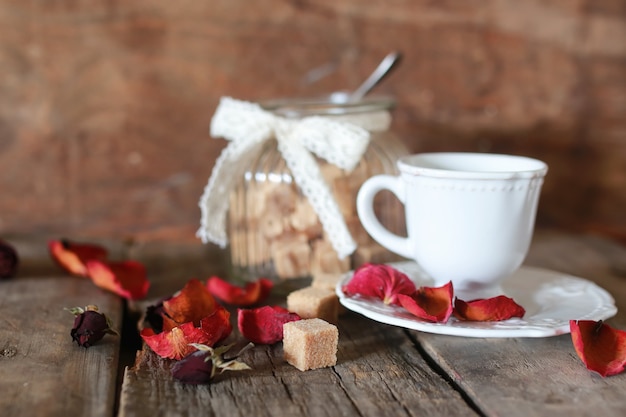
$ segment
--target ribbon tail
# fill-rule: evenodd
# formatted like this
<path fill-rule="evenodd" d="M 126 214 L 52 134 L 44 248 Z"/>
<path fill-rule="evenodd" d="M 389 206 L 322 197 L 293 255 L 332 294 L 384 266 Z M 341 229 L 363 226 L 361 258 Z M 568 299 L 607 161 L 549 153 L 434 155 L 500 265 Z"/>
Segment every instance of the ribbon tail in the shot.
<path fill-rule="evenodd" d="M 311 153 L 298 141 L 283 137 L 283 135 L 277 134 L 278 148 L 292 173 L 296 183 L 316 213 L 334 248 L 341 260 L 355 251 L 357 246 L 350 233 L 340 210 L 328 186 L 323 179 L 317 163 Z"/>
<path fill-rule="evenodd" d="M 229 243 L 226 231 L 226 223 L 230 200 L 230 193 L 241 179 L 241 170 L 257 152 L 261 143 L 250 142 L 244 146 L 231 142 L 222 152 L 216 161 L 211 175 L 199 201 L 201 216 L 200 227 L 196 233 L 203 243 L 213 242 L 223 248 Z M 241 157 L 245 153 L 247 157 Z"/>
<path fill-rule="evenodd" d="M 200 199 L 199 204 L 201 212 L 201 224 L 196 234 L 204 243 L 212 242 L 218 244 L 221 248 L 225 247 L 228 241 L 226 233 L 226 215 L 228 208 L 228 203 L 229 193 L 233 176 L 225 175 L 225 170 L 221 167 L 226 166 L 232 161 L 232 146 L 230 143 L 222 152 L 216 161 L 211 175 Z"/>
<path fill-rule="evenodd" d="M 204 243 L 211 242 L 215 243 L 222 247 L 226 246 L 228 242 L 226 227 L 227 213 L 229 208 L 230 194 L 241 178 L 242 171 L 246 165 L 257 153 L 262 143 L 272 137 L 275 120 L 274 116 L 264 111 L 256 104 L 235 100 L 225 96 L 220 103 L 211 122 L 211 135 L 215 137 L 223 137 L 230 141 L 228 145 L 222 152 L 216 161 L 210 177 L 199 202 L 199 206 L 201 210 L 201 224 L 196 234 Z"/>

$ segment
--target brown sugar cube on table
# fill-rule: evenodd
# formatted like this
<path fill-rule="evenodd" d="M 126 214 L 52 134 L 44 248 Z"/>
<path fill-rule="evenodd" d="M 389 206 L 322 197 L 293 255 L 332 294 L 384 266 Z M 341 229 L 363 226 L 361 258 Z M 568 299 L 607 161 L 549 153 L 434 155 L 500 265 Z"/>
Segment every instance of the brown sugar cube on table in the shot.
<path fill-rule="evenodd" d="M 329 290 L 334 292 L 336 287 L 339 282 L 343 277 L 345 273 L 318 273 L 313 275 L 312 279 L 311 286 L 315 288 Z"/>
<path fill-rule="evenodd" d="M 337 359 L 338 335 L 338 331 L 337 327 L 321 319 L 316 318 L 312 319 L 306 319 L 285 323 L 283 327 L 283 345 L 284 357 L 286 361 L 298 369 L 302 371 L 327 367 L 336 365 Z"/>
<path fill-rule="evenodd" d="M 334 293 L 335 293 L 337 285 L 345 275 L 345 273 L 321 273 L 313 275 L 311 287 L 321 289 L 332 291 Z M 337 313 L 339 317 L 347 312 L 347 309 L 337 301 L 337 306 L 338 310 Z"/>
<path fill-rule="evenodd" d="M 338 317 L 339 303 L 338 298 L 334 291 L 326 289 L 310 287 L 306 287 L 292 292 L 287 296 L 287 309 L 298 314 L 302 318 L 306 319 L 313 318 L 320 318 L 332 323 L 337 323 Z"/>

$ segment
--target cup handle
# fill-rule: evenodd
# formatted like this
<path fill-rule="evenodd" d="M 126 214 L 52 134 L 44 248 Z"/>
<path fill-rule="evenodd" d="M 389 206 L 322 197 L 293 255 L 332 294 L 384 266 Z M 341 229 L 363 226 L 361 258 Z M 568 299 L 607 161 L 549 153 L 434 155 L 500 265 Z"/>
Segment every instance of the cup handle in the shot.
<path fill-rule="evenodd" d="M 410 251 L 409 238 L 402 237 L 391 232 L 381 224 L 376 215 L 374 209 L 374 199 L 377 193 L 383 190 L 389 190 L 398 198 L 403 205 L 405 204 L 405 186 L 402 177 L 386 175 L 377 175 L 364 182 L 357 195 L 357 210 L 358 216 L 363 226 L 373 239 L 389 250 L 398 254 L 406 258 L 412 258 L 413 256 Z"/>

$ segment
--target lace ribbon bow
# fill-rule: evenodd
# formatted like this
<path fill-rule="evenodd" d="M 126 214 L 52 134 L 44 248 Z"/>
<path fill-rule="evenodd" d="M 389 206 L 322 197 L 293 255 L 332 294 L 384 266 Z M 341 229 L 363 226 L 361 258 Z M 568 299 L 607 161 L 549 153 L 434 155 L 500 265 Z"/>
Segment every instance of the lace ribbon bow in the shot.
<path fill-rule="evenodd" d="M 217 160 L 199 203 L 201 211 L 201 225 L 196 235 L 205 243 L 209 241 L 225 247 L 228 241 L 226 233 L 226 215 L 229 204 L 229 194 L 241 177 L 243 166 L 248 157 L 254 154 L 265 141 L 276 138 L 279 150 L 301 191 L 313 208 L 339 257 L 344 258 L 354 252 L 356 245 L 347 227 L 336 201 L 324 180 L 313 154 L 349 172 L 355 168 L 369 144 L 369 132 L 356 125 L 315 116 L 294 120 L 280 117 L 262 109 L 259 104 L 223 97 L 211 122 L 211 136 L 224 138 L 230 141 Z"/>

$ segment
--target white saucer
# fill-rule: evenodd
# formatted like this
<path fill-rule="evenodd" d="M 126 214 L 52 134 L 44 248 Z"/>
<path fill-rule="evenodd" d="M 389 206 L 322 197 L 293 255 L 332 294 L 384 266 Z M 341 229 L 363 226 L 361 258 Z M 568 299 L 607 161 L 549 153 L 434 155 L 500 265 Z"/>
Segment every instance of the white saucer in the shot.
<path fill-rule="evenodd" d="M 590 281 L 558 272 L 532 267 L 522 267 L 502 284 L 504 294 L 512 298 L 526 309 L 526 315 L 521 319 L 516 318 L 497 322 L 478 322 L 460 321 L 452 316 L 447 323 L 432 323 L 419 319 L 400 306 L 384 305 L 382 301 L 356 296 L 346 296 L 341 289 L 352 278 L 353 272 L 345 274 L 336 287 L 336 292 L 342 305 L 351 310 L 379 322 L 430 333 L 469 337 L 503 338 L 508 337 L 546 337 L 569 333 L 569 320 L 603 320 L 614 316 L 617 312 L 613 297 L 606 291 Z M 414 261 L 389 264 L 408 275 L 415 283 L 417 287 L 434 285 Z"/>

